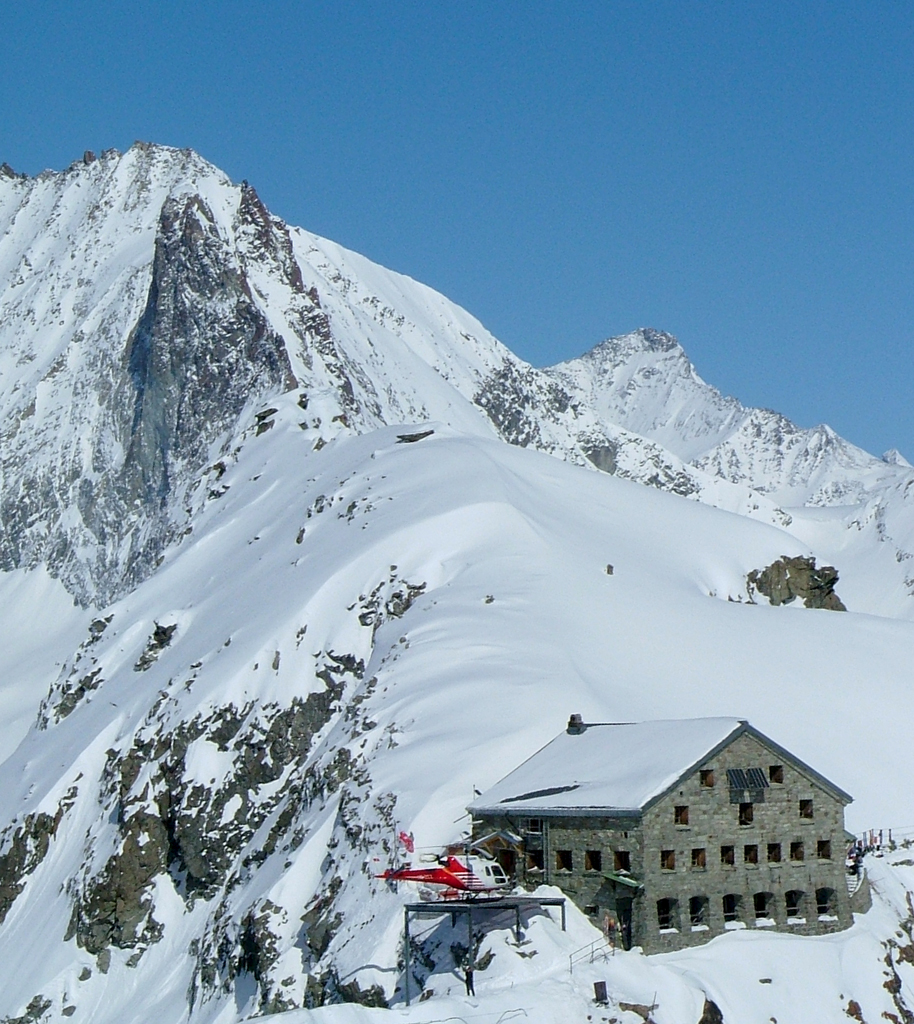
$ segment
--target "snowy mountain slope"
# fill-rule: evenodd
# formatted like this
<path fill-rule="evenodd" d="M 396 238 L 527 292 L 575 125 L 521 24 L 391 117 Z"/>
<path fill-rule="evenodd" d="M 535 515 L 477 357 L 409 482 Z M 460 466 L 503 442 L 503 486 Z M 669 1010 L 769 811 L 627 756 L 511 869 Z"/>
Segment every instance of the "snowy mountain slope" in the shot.
<path fill-rule="evenodd" d="M 643 328 L 626 335 L 608 339 L 580 357 L 551 368 L 557 379 L 606 419 L 657 442 L 690 465 L 736 484 L 744 484 L 765 493 L 781 505 L 848 505 L 861 501 L 883 486 L 911 478 L 909 466 L 877 458 L 848 443 L 824 424 L 805 431 L 771 410 L 747 408 L 703 381 L 672 334 Z"/>
<path fill-rule="evenodd" d="M 41 700 L 59 673 L 61 666 L 85 634 L 92 614 L 76 607 L 60 582 L 51 578 L 43 567 L 30 572 L 23 570 L 0 574 L 0 721 L 0 762 L 10 755 L 33 723 Z"/>
<path fill-rule="evenodd" d="M 9 823 L 0 860 L 0 959 L 11 967 L 0 1013 L 17 1014 L 40 993 L 56 1021 L 66 1005 L 93 1022 L 159 1019 L 232 1020 L 252 1012 L 357 996 L 376 987 L 393 996 L 401 901 L 369 875 L 387 864 L 395 831 L 405 827 L 429 847 L 459 837 L 473 785 L 484 788 L 562 728 L 570 710 L 601 720 L 737 713 L 744 715 L 855 794 L 852 827 L 911 815 L 911 801 L 884 780 L 907 777 L 913 767 L 903 715 L 914 625 L 851 613 L 803 612 L 742 603 L 747 568 L 802 549 L 782 530 L 477 436 L 460 435 L 443 426 L 418 444 L 396 443 L 400 427 L 335 440 L 315 454 L 292 393 L 280 399 L 272 430 L 246 436 L 221 478 L 222 495 L 206 500 L 189 536 L 169 550 L 156 574 L 96 617 L 44 702 L 39 723 L 0 769 L 0 816 Z M 847 750 L 880 750 L 878 759 L 848 759 Z"/>
<path fill-rule="evenodd" d="M 474 318 L 435 292 L 272 217 L 248 185 L 236 186 L 194 153 L 138 143 L 123 155 L 113 151 L 31 179 L 0 175 L 0 518 L 0 564 L 9 569 L 46 563 L 82 601 L 109 600 L 148 575 L 166 546 L 188 526 L 188 482 L 231 449 L 231 438 L 284 390 L 302 389 L 303 423 L 318 445 L 341 433 L 360 432 L 388 423 L 434 418 L 460 429 L 531 447 L 775 523 L 787 522 L 783 511 L 753 489 L 691 467 L 660 445 L 607 420 L 586 404 L 574 400 L 552 374 L 528 366 L 505 349 Z"/>
<path fill-rule="evenodd" d="M 771 410 L 747 408 L 701 380 L 674 336 L 646 328 L 602 342 L 585 355 L 547 370 L 580 404 L 590 406 L 601 418 L 648 438 L 679 458 L 688 469 L 702 471 L 713 478 L 763 495 L 788 513 L 785 518 L 766 519 L 787 526 L 796 537 L 816 551 L 821 561 L 839 566 L 843 589 L 854 608 L 910 618 L 913 610 L 914 576 L 905 566 L 914 553 L 914 521 L 908 509 L 914 474 L 907 460 L 894 451 L 879 459 L 848 443 L 826 425 L 804 430 Z M 706 485 L 694 495 L 704 502 L 737 511 L 744 510 L 717 498 Z"/>

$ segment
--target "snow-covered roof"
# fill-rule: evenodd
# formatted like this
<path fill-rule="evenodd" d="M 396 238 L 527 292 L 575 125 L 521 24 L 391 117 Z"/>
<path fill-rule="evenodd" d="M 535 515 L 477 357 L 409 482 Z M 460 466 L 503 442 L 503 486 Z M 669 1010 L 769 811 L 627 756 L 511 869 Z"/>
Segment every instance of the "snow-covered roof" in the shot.
<path fill-rule="evenodd" d="M 567 811 L 577 813 L 598 810 L 636 813 L 669 789 L 685 774 L 747 726 L 746 721 L 734 718 L 698 718 L 631 723 L 587 724 L 581 732 L 568 731 L 561 733 L 470 805 L 469 811 L 494 813 Z"/>

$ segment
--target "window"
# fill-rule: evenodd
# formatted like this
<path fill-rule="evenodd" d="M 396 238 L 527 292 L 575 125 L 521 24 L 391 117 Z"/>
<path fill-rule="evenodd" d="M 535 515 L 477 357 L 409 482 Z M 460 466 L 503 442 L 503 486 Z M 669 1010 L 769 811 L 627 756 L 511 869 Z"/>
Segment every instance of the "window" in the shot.
<path fill-rule="evenodd" d="M 702 870 L 706 868 L 706 852 L 705 848 L 693 848 L 691 851 L 691 865 L 693 869 Z"/>
<path fill-rule="evenodd" d="M 526 855 L 527 871 L 542 871 L 544 866 L 544 856 L 542 850 L 529 850 Z"/>
<path fill-rule="evenodd" d="M 614 871 L 630 871 L 630 852 L 623 850 L 614 850 Z"/>
<path fill-rule="evenodd" d="M 754 816 L 754 809 L 752 803 L 740 803 L 739 808 L 739 825 L 748 825 L 752 824 Z"/>
<path fill-rule="evenodd" d="M 741 897 L 736 894 L 727 894 L 722 897 L 723 916 L 725 922 L 739 921 Z"/>
<path fill-rule="evenodd" d="M 817 845 L 817 857 L 820 859 L 831 859 L 831 841 L 826 839 L 827 840 L 818 840 Z"/>
<path fill-rule="evenodd" d="M 805 860 L 804 845 L 802 841 L 795 841 L 790 843 L 790 859 L 793 861 L 801 861 Z"/>
<path fill-rule="evenodd" d="M 754 844 L 744 845 L 744 862 L 748 864 L 758 865 L 758 845 Z"/>
<path fill-rule="evenodd" d="M 674 813 L 674 821 L 677 826 L 687 826 L 689 823 L 689 806 L 676 806 Z"/>
<path fill-rule="evenodd" d="M 585 871 L 596 871 L 598 872 L 602 870 L 602 856 L 601 851 L 597 850 L 585 851 L 584 865 Z"/>
<path fill-rule="evenodd" d="M 721 864 L 727 866 L 733 866 L 735 863 L 735 847 L 731 845 L 723 845 L 720 849 L 720 854 Z"/>
<path fill-rule="evenodd" d="M 776 784 L 783 784 L 784 780 L 784 770 L 782 765 L 771 765 L 769 768 L 769 782 Z"/>
<path fill-rule="evenodd" d="M 767 843 L 767 859 L 769 863 L 776 863 L 781 862 L 781 843 Z"/>
<path fill-rule="evenodd" d="M 787 916 L 789 918 L 797 918 L 802 916 L 804 905 L 804 893 L 796 890 L 786 892 L 785 901 Z"/>
<path fill-rule="evenodd" d="M 660 856 L 661 866 L 662 870 L 675 870 L 675 850 L 661 850 Z"/>
<path fill-rule="evenodd" d="M 766 919 L 771 917 L 771 913 L 773 901 L 773 894 L 766 892 L 754 893 L 753 900 L 755 915 L 756 919 Z"/>
<path fill-rule="evenodd" d="M 662 930 L 678 929 L 678 911 L 677 900 L 670 898 L 664 898 L 657 901 L 657 909 L 658 927 Z"/>
<path fill-rule="evenodd" d="M 836 894 L 834 890 L 829 888 L 819 888 L 815 892 L 817 912 L 819 916 L 826 916 L 831 917 L 836 916 L 837 911 Z"/>
<path fill-rule="evenodd" d="M 598 913 L 598 907 L 595 905 L 586 905 L 584 908 L 584 913 L 591 917 L 596 917 Z"/>
<path fill-rule="evenodd" d="M 813 799 L 801 799 L 799 802 L 799 816 L 804 819 L 810 820 L 814 818 Z"/>
<path fill-rule="evenodd" d="M 542 819 L 534 818 L 530 818 L 527 822 L 527 832 L 531 834 L 542 834 L 543 830 L 543 823 Z"/>
<path fill-rule="evenodd" d="M 704 896 L 692 896 L 689 902 L 689 909 L 690 923 L 692 927 L 707 925 L 709 916 L 708 911 L 708 899 Z"/>
<path fill-rule="evenodd" d="M 568 850 L 557 850 L 555 854 L 555 866 L 557 871 L 572 871 L 573 865 L 572 851 Z"/>
<path fill-rule="evenodd" d="M 700 786 L 703 788 L 713 788 L 715 784 L 714 769 L 705 769 L 700 771 Z"/>

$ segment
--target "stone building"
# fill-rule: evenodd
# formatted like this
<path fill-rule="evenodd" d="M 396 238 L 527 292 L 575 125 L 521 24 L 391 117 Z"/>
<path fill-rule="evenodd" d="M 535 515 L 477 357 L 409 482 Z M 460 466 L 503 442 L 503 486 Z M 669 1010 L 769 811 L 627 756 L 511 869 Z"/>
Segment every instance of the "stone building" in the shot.
<path fill-rule="evenodd" d="M 547 883 L 559 886 L 600 926 L 610 914 L 618 920 L 623 942 L 653 953 L 699 944 L 727 930 L 770 928 L 808 935 L 836 931 L 853 923 L 845 872 L 846 835 L 842 813 L 852 797 L 742 719 L 714 718 L 619 724 L 586 724 L 575 714 L 563 732 L 470 805 L 476 839 L 487 842 L 507 870 L 525 886 Z"/>

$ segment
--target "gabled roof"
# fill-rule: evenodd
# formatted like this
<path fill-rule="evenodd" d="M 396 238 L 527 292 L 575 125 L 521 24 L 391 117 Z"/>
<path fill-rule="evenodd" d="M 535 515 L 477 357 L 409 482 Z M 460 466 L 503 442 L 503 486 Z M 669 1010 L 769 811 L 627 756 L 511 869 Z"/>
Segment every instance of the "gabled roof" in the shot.
<path fill-rule="evenodd" d="M 743 720 L 732 718 L 702 718 L 695 719 L 585 725 L 580 730 L 562 732 L 468 807 L 470 813 L 553 815 L 558 813 L 587 815 L 611 813 L 622 816 L 639 815 L 700 765 L 747 731 L 809 776 L 846 804 L 852 798 Z"/>

